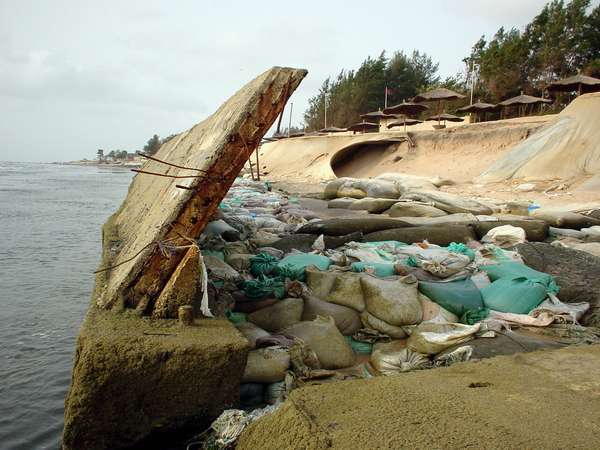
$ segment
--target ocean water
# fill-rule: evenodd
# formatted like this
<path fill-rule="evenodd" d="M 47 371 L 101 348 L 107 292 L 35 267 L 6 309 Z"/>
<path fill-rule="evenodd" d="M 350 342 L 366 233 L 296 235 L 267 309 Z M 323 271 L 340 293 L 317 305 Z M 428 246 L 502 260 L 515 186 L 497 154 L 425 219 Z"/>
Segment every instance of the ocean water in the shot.
<path fill-rule="evenodd" d="M 119 206 L 126 195 L 133 174 L 125 169 L 105 169 L 61 165 L 0 162 L 0 449 L 55 449 L 59 447 L 63 423 L 63 407 L 70 380 L 76 337 L 89 303 L 94 279 L 93 272 L 100 261 L 101 241 L 101 225 Z"/>

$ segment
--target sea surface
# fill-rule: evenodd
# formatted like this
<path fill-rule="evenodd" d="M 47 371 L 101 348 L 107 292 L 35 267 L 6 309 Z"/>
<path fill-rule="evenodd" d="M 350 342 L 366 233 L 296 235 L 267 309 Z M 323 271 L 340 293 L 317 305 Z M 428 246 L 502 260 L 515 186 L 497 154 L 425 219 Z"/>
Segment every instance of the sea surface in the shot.
<path fill-rule="evenodd" d="M 20 449 L 59 449 L 62 428 L 64 400 L 69 386 L 77 334 L 89 304 L 94 278 L 93 272 L 99 264 L 101 248 L 101 225 L 119 206 L 126 195 L 133 174 L 125 169 L 0 162 L 0 448 L 4 450 Z"/>

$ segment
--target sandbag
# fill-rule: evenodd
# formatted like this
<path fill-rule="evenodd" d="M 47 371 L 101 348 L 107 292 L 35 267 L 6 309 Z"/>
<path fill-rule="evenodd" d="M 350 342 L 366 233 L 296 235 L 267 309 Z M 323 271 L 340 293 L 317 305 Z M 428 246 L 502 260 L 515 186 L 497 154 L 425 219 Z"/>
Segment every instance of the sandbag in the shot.
<path fill-rule="evenodd" d="M 361 277 L 361 285 L 363 290 L 366 308 L 369 313 L 378 318 L 392 325 L 399 326 L 415 324 L 421 322 L 422 318 L 422 311 L 421 304 L 418 297 L 417 282 L 416 278 L 411 275 L 395 279 L 380 279 L 370 276 Z"/>
<path fill-rule="evenodd" d="M 389 218 L 373 217 L 363 217 L 359 218 L 350 218 L 328 219 L 309 223 L 302 226 L 296 233 L 304 233 L 331 236 L 341 236 L 356 232 L 368 233 L 372 233 L 377 231 L 404 227 L 409 225 L 401 220 Z"/>
<path fill-rule="evenodd" d="M 532 242 L 543 241 L 548 237 L 549 231 L 549 226 L 544 221 L 538 220 L 520 220 L 482 221 L 475 222 L 473 225 L 478 239 L 482 239 L 491 230 L 503 226 L 510 225 L 521 228 L 525 231 L 525 236 L 527 240 Z"/>
<path fill-rule="evenodd" d="M 331 200 L 328 202 L 328 208 L 333 209 L 348 209 L 352 203 L 353 203 L 357 200 L 356 199 L 345 197 L 341 198 L 339 198 Z"/>
<path fill-rule="evenodd" d="M 403 339 L 407 337 L 407 333 L 405 331 L 402 327 L 392 325 L 384 321 L 379 319 L 365 310 L 361 313 L 360 317 L 364 327 L 370 329 L 378 331 L 388 336 L 393 339 Z"/>
<path fill-rule="evenodd" d="M 251 258 L 250 263 L 250 271 L 253 276 L 257 277 L 261 275 L 270 275 L 274 272 L 276 268 L 278 263 L 278 259 L 269 254 L 265 253 L 259 253 Z"/>
<path fill-rule="evenodd" d="M 447 215 L 446 212 L 433 206 L 414 202 L 398 202 L 391 206 L 387 212 L 390 217 L 438 217 Z"/>
<path fill-rule="evenodd" d="M 218 236 L 222 238 L 227 241 L 240 241 L 240 232 L 228 224 L 223 220 L 216 220 L 208 223 L 204 229 L 203 234 L 209 237 L 213 237 Z"/>
<path fill-rule="evenodd" d="M 426 369 L 431 367 L 431 362 L 426 355 L 417 353 L 407 348 L 404 341 L 394 341 L 387 343 L 379 343 L 375 345 L 370 360 L 371 365 L 379 372 L 385 375 L 396 375 L 400 373 L 408 372 L 414 370 Z"/>
<path fill-rule="evenodd" d="M 271 336 L 268 332 L 254 324 L 249 322 L 244 322 L 236 325 L 237 330 L 248 340 L 252 349 L 256 348 L 256 340 L 262 337 Z"/>
<path fill-rule="evenodd" d="M 363 188 L 357 187 L 355 182 L 346 182 L 338 189 L 337 194 L 338 197 L 348 197 L 358 199 L 362 198 L 367 197 L 367 193 Z"/>
<path fill-rule="evenodd" d="M 240 386 L 240 403 L 242 406 L 249 407 L 257 406 L 262 404 L 264 396 L 265 384 L 259 383 L 241 383 Z"/>
<path fill-rule="evenodd" d="M 495 281 L 502 278 L 513 279 L 522 277 L 541 284 L 545 286 L 548 292 L 555 294 L 559 292 L 559 288 L 554 279 L 551 275 L 538 271 L 518 262 L 503 262 L 499 264 L 487 265 L 480 266 L 480 269 L 488 274 L 490 280 Z"/>
<path fill-rule="evenodd" d="M 369 197 L 364 198 L 356 200 L 350 205 L 348 209 L 353 210 L 364 210 L 370 213 L 380 213 L 387 210 L 394 205 L 397 201 L 397 199 L 375 198 Z"/>
<path fill-rule="evenodd" d="M 432 301 L 423 294 L 419 294 L 419 298 L 423 312 L 423 322 L 444 323 L 459 323 L 459 317 L 447 310 L 442 307 L 438 304 Z"/>
<path fill-rule="evenodd" d="M 255 248 L 261 247 L 267 247 L 280 239 L 278 235 L 265 231 L 261 230 L 254 233 L 252 237 L 248 240 Z"/>
<path fill-rule="evenodd" d="M 444 226 L 447 224 L 472 225 L 478 221 L 478 217 L 470 213 L 453 213 L 440 216 L 430 217 L 401 217 L 400 219 L 413 226 Z"/>
<path fill-rule="evenodd" d="M 254 312 L 246 316 L 248 321 L 270 332 L 276 333 L 287 327 L 300 322 L 302 318 L 304 304 L 301 298 L 288 298 L 278 302 L 273 305 Z"/>
<path fill-rule="evenodd" d="M 382 179 L 366 179 L 355 182 L 355 186 L 359 187 L 367 193 L 367 196 L 374 198 L 387 199 L 397 199 L 400 194 L 397 184 L 395 182 Z"/>
<path fill-rule="evenodd" d="M 338 191 L 341 186 L 345 183 L 349 181 L 353 181 L 355 179 L 346 177 L 343 177 L 332 180 L 325 186 L 323 196 L 324 199 L 335 199 L 338 195 Z"/>
<path fill-rule="evenodd" d="M 277 269 L 280 274 L 282 269 L 296 273 L 298 276 L 293 278 L 302 281 L 305 279 L 305 269 L 309 266 L 314 266 L 321 270 L 327 270 L 331 264 L 331 261 L 328 257 L 316 254 L 306 253 L 296 253 L 288 256 L 279 261 L 277 265 Z"/>
<path fill-rule="evenodd" d="M 481 240 L 482 243 L 490 243 L 502 248 L 510 248 L 520 243 L 526 242 L 526 234 L 523 228 L 510 225 L 503 225 L 491 229 Z"/>
<path fill-rule="evenodd" d="M 493 213 L 492 208 L 476 200 L 445 192 L 428 190 L 412 191 L 402 197 L 408 199 L 417 200 L 422 202 L 433 203 L 433 206 L 449 213 L 471 213 L 477 215 L 489 215 Z"/>
<path fill-rule="evenodd" d="M 225 256 L 225 261 L 234 269 L 238 271 L 249 271 L 251 264 L 251 258 L 255 255 L 247 254 L 242 254 L 232 253 L 234 254 L 229 254 Z"/>
<path fill-rule="evenodd" d="M 233 311 L 238 312 L 247 313 L 251 313 L 263 308 L 270 306 L 280 301 L 278 298 L 273 298 L 253 299 L 247 298 L 243 292 L 234 292 L 235 303 Z"/>
<path fill-rule="evenodd" d="M 463 315 L 468 310 L 483 308 L 483 300 L 480 291 L 469 278 L 464 280 L 460 280 L 448 282 L 433 282 L 419 281 L 419 291 L 428 298 L 438 304 L 445 309 L 459 317 Z"/>
<path fill-rule="evenodd" d="M 203 259 L 209 274 L 210 278 L 215 278 L 220 280 L 229 281 L 236 281 L 240 278 L 240 274 L 234 269 L 225 262 L 218 258 L 210 255 L 205 255 Z"/>
<path fill-rule="evenodd" d="M 337 327 L 343 335 L 351 335 L 360 329 L 362 325 L 359 314 L 354 309 L 344 306 L 324 301 L 314 296 L 307 296 L 304 300 L 304 307 L 301 320 L 306 321 L 315 320 L 317 316 L 332 317 Z"/>
<path fill-rule="evenodd" d="M 327 296 L 321 298 L 326 301 L 340 305 L 349 307 L 361 313 L 365 308 L 364 294 L 360 280 L 363 275 L 349 272 L 338 272 L 336 276 L 331 290 Z"/>
<path fill-rule="evenodd" d="M 469 256 L 465 254 L 442 251 L 432 251 L 422 255 L 416 255 L 418 266 L 439 278 L 448 278 L 461 272 L 472 262 Z"/>
<path fill-rule="evenodd" d="M 288 350 L 277 347 L 267 347 L 248 352 L 248 356 L 246 365 L 241 382 L 244 383 L 272 383 L 281 381 L 285 378 L 285 374 L 290 365 L 290 358 Z"/>
<path fill-rule="evenodd" d="M 285 236 L 272 244 L 273 247 L 288 253 L 293 250 L 297 250 L 301 252 L 310 252 L 314 249 L 312 248 L 317 236 L 312 234 L 295 234 Z M 355 232 L 347 235 L 339 236 L 324 236 L 325 249 L 334 249 L 342 246 L 349 242 L 356 241 L 360 241 L 362 238 L 362 232 Z"/>
<path fill-rule="evenodd" d="M 339 369 L 352 366 L 356 360 L 352 349 L 344 337 L 337 328 L 333 319 L 327 318 L 319 317 L 311 322 L 301 322 L 291 326 L 283 330 L 283 334 L 293 336 L 298 338 L 305 342 L 308 347 L 314 351 L 317 356 L 322 367 L 326 369 Z"/>
<path fill-rule="evenodd" d="M 287 393 L 287 387 L 285 381 L 279 381 L 281 382 L 272 383 L 266 386 L 264 393 L 264 402 L 270 405 L 273 405 L 284 400 Z"/>
<path fill-rule="evenodd" d="M 310 267 L 305 270 L 305 279 L 306 285 L 310 288 L 312 293 L 318 298 L 323 299 L 329 295 L 332 290 L 339 272 L 333 271 L 321 271 L 314 267 Z"/>
<path fill-rule="evenodd" d="M 582 228 L 600 225 L 600 219 L 569 211 L 563 211 L 541 208 L 533 210 L 530 214 L 533 217 L 542 220 L 551 226 L 561 228 L 570 228 L 578 230 L 582 229 Z"/>
<path fill-rule="evenodd" d="M 388 277 L 396 275 L 395 264 L 393 263 L 370 263 L 359 261 L 351 264 L 351 270 L 358 273 L 362 272 L 366 272 L 372 275 L 379 277 Z"/>
<path fill-rule="evenodd" d="M 545 299 L 547 294 L 545 285 L 534 281 L 525 277 L 517 277 L 515 278 L 500 278 L 481 290 L 484 305 L 491 310 L 519 314 L 527 314 L 541 303 Z"/>
<path fill-rule="evenodd" d="M 463 343 L 473 339 L 474 334 L 478 332 L 480 327 L 479 324 L 473 325 L 467 325 L 455 323 L 448 323 L 444 324 L 427 322 L 420 324 L 412 330 L 411 334 L 406 343 L 408 348 L 418 353 L 434 355 L 454 345 Z"/>
<path fill-rule="evenodd" d="M 442 226 L 420 226 L 404 228 L 389 229 L 366 234 L 363 238 L 363 242 L 390 241 L 397 241 L 409 244 L 426 240 L 430 243 L 443 246 L 446 246 L 453 242 L 457 242 L 466 243 L 477 238 L 472 227 L 465 225 L 444 225 Z"/>

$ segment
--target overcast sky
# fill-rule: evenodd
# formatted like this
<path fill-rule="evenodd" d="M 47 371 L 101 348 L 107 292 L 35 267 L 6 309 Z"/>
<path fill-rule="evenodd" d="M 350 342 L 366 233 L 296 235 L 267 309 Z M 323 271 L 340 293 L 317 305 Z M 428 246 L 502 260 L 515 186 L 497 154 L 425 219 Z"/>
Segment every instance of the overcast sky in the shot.
<path fill-rule="evenodd" d="M 0 0 L 0 160 L 19 161 L 61 161 L 94 157 L 97 148 L 139 150 L 154 132 L 162 136 L 181 131 L 202 120 L 246 82 L 273 65 L 308 68 L 309 74 L 291 99 L 294 104 L 293 123 L 300 124 L 307 102 L 327 76 L 336 74 L 343 68 L 356 68 L 365 57 L 387 51 L 420 49 L 438 61 L 442 77 L 463 70 L 462 59 L 482 33 L 489 36 L 501 26 L 522 28 L 541 8 L 546 0 L 382 1 L 227 1 L 182 1 Z"/>

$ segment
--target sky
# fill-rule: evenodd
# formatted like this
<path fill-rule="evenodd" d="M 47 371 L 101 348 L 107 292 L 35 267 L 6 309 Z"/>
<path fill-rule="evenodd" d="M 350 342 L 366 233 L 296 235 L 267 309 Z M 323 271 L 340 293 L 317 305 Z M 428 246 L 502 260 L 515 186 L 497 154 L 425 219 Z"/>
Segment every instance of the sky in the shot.
<path fill-rule="evenodd" d="M 418 49 L 439 63 L 440 76 L 453 75 L 464 69 L 462 60 L 481 35 L 491 36 L 500 26 L 523 28 L 539 11 L 547 0 L 446 0 L 370 2 L 350 0 L 288 2 L 284 1 L 104 0 L 0 0 L 0 161 L 64 161 L 95 157 L 97 149 L 138 151 L 154 133 L 165 136 L 185 130 L 207 117 L 245 83 L 274 65 L 304 68 L 310 72 L 293 96 L 293 124 L 300 125 L 310 97 L 315 94 L 325 78 L 336 75 L 343 68 L 356 68 L 368 56 Z"/>

